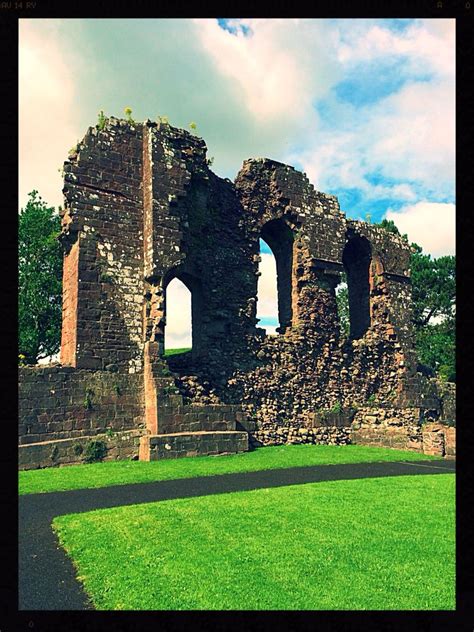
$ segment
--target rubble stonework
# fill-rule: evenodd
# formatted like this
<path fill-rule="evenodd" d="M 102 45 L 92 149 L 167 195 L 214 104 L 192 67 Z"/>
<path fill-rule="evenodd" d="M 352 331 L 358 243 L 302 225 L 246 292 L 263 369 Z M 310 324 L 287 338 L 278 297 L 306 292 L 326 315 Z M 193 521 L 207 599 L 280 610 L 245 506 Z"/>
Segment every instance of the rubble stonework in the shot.
<path fill-rule="evenodd" d="M 56 404 L 39 378 L 46 369 L 22 369 L 23 385 L 34 383 L 43 408 L 21 408 L 21 415 L 36 419 L 33 443 L 66 439 L 72 430 L 58 427 L 61 417 L 72 422 L 80 406 L 68 389 L 85 375 L 105 385 L 112 379 L 122 384 L 133 413 L 116 416 L 118 402 L 112 398 L 101 399 L 101 422 L 124 424 L 117 430 L 141 434 L 139 454 L 144 460 L 189 454 L 241 451 L 251 445 L 312 442 L 321 443 L 378 442 L 389 446 L 423 449 L 422 424 L 453 417 L 453 391 L 417 373 L 411 317 L 411 294 L 408 244 L 400 237 L 366 223 L 347 219 L 334 196 L 317 191 L 305 175 L 282 163 L 262 158 L 245 161 L 234 182 L 218 177 L 209 169 L 204 140 L 163 123 L 134 124 L 110 117 L 103 130 L 91 127 L 65 164 L 63 225 L 64 267 L 63 324 L 60 367 L 55 370 L 71 409 Z M 192 352 L 165 358 L 166 288 L 175 277 L 182 281 L 192 294 Z M 279 319 L 278 335 L 267 336 L 256 318 L 260 237 L 267 242 L 276 257 Z M 338 315 L 335 290 L 344 271 L 348 279 L 351 328 L 349 338 L 342 334 Z M 28 443 L 28 433 L 22 425 L 21 444 Z M 91 420 L 91 437 L 99 430 Z M 137 440 L 131 441 L 137 457 Z"/>

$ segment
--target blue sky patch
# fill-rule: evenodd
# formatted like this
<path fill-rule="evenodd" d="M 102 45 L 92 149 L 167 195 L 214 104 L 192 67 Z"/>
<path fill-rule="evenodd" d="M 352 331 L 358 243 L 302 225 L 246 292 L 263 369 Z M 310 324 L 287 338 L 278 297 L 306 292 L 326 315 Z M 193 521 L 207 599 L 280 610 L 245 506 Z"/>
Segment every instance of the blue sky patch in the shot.
<path fill-rule="evenodd" d="M 267 243 L 262 239 L 259 240 L 260 252 L 262 254 L 272 254 L 273 256 L 273 253 L 269 246 L 268 247 Z"/>
<path fill-rule="evenodd" d="M 337 196 L 340 204 L 341 210 L 346 213 L 348 218 L 366 220 L 369 214 L 371 223 L 377 223 L 381 221 L 388 209 L 397 210 L 406 204 L 406 201 L 401 201 L 395 198 L 384 198 L 373 200 L 369 200 L 365 198 L 360 190 L 355 188 L 351 189 L 336 189 L 331 192 Z"/>
<path fill-rule="evenodd" d="M 376 102 L 400 90 L 404 84 L 410 81 L 428 81 L 433 77 L 423 69 L 415 70 L 407 67 L 402 56 L 396 56 L 386 60 L 377 60 L 370 63 L 359 64 L 352 69 L 348 77 L 335 86 L 334 93 L 341 102 L 349 103 L 357 107 L 368 105 Z"/>
<path fill-rule="evenodd" d="M 236 35 L 240 32 L 246 36 L 251 34 L 251 29 L 247 26 L 240 23 L 236 24 L 235 20 L 238 20 L 238 18 L 231 19 L 227 18 L 217 18 L 218 25 L 223 29 L 234 35 Z"/>
<path fill-rule="evenodd" d="M 383 175 L 380 170 L 369 173 L 365 174 L 364 177 L 367 182 L 372 185 L 380 185 L 378 184 L 387 185 L 393 185 L 401 183 L 399 180 L 392 179 Z"/>
<path fill-rule="evenodd" d="M 363 77 L 364 73 L 360 74 L 356 73 L 351 77 L 339 83 L 335 88 L 335 94 L 340 101 L 347 102 L 359 107 L 373 103 L 389 95 L 398 91 L 407 80 L 399 74 L 382 71 L 372 74 L 371 72 L 369 77 Z"/>
<path fill-rule="evenodd" d="M 398 32 L 403 32 L 414 23 L 414 19 L 408 18 L 410 19 L 383 19 L 379 20 L 381 26 L 386 27 L 393 31 Z"/>
<path fill-rule="evenodd" d="M 278 319 L 275 317 L 269 317 L 265 316 L 267 317 L 261 317 L 259 320 L 259 326 L 265 327 L 266 326 L 278 326 L 279 324 Z"/>

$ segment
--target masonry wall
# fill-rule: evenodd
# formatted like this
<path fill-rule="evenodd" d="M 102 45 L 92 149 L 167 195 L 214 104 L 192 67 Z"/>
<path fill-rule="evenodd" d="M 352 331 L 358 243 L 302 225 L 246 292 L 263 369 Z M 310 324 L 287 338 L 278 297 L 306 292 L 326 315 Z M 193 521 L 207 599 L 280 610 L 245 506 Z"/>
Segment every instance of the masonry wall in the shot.
<path fill-rule="evenodd" d="M 45 441 L 83 437 L 89 437 L 109 431 L 113 433 L 144 428 L 143 380 L 142 376 L 56 366 L 46 367 L 37 366 L 19 368 L 19 444 L 23 445 Z"/>
<path fill-rule="evenodd" d="M 80 368 L 121 370 L 132 373 L 141 370 L 143 361 L 143 327 L 142 323 L 143 293 L 142 130 L 114 119 L 101 131 L 91 127 L 64 165 L 64 187 L 65 203 L 62 240 L 65 248 L 66 293 L 64 305 L 62 363 Z M 76 339 L 71 338 L 72 320 L 69 298 L 73 293 L 77 282 Z M 68 260 L 78 257 L 77 278 L 69 270 L 74 266 Z"/>
<path fill-rule="evenodd" d="M 315 410 L 364 405 L 368 400 L 379 405 L 419 406 L 419 386 L 410 320 L 409 247 L 401 238 L 365 223 L 345 219 L 334 196 L 317 191 L 302 174 L 288 166 L 266 159 L 246 160 L 234 183 L 214 176 L 207 164 L 205 142 L 182 130 L 151 122 L 133 127 L 112 119 L 102 132 L 88 132 L 72 170 L 76 197 L 87 196 L 87 186 L 102 188 L 96 225 L 88 219 L 91 231 L 109 235 L 111 249 L 118 239 L 121 266 L 130 268 L 135 288 L 130 303 L 108 302 L 117 308 L 117 323 L 104 328 L 105 306 L 99 309 L 99 322 L 90 314 L 95 297 L 82 291 L 92 322 L 88 347 L 79 345 L 83 363 L 95 362 L 102 352 L 126 356 L 124 349 L 134 349 L 136 366 L 141 366 L 138 355 L 147 341 L 156 345 L 162 358 L 166 323 L 166 285 L 177 277 L 191 290 L 193 306 L 193 352 L 186 357 L 159 364 L 154 351 L 152 373 L 156 377 L 167 363 L 175 371 L 177 387 L 189 402 L 244 404 L 247 414 L 263 427 L 304 426 Z M 284 328 L 278 337 L 265 336 L 256 319 L 259 239 L 262 235 L 274 248 L 279 269 L 280 309 Z M 368 312 L 357 336 L 342 337 L 339 325 L 335 289 L 344 270 L 366 286 Z M 112 187 L 119 188 L 122 169 L 129 170 L 130 159 L 130 180 L 122 191 L 135 202 L 121 205 L 122 231 L 120 237 L 111 231 L 115 222 L 107 222 Z M 351 270 L 348 249 L 360 241 L 368 245 L 368 263 Z M 107 181 L 88 181 L 87 169 L 78 166 L 98 163 L 111 171 Z M 138 324 L 140 309 L 143 316 L 142 343 L 136 329 L 123 327 L 131 313 Z M 79 245 L 92 253 L 98 235 L 88 232 Z M 89 207 L 77 207 L 77 218 L 91 213 Z M 99 260 L 91 260 L 88 274 L 95 275 Z M 143 241 L 137 254 L 136 239 Z M 100 147 L 100 158 L 93 152 Z"/>
<path fill-rule="evenodd" d="M 170 378 L 187 406 L 241 405 L 253 443 L 364 441 L 385 433 L 391 445 L 419 448 L 422 423 L 453 415 L 453 395 L 417 373 L 411 317 L 411 287 L 409 275 L 409 246 L 399 237 L 366 223 L 346 219 L 335 197 L 316 190 L 304 175 L 287 165 L 267 159 L 246 160 L 234 182 L 217 177 L 209 168 L 204 141 L 183 130 L 152 121 L 134 125 L 111 117 L 103 129 L 91 128 L 65 164 L 65 204 L 62 240 L 65 252 L 61 369 L 28 369 L 22 374 L 21 443 L 95 434 L 111 424 L 116 430 L 159 432 L 162 403 Z M 173 278 L 179 278 L 192 293 L 193 348 L 190 354 L 165 359 L 166 289 Z M 267 336 L 256 319 L 260 237 L 272 248 L 277 261 L 280 326 L 278 336 Z M 349 277 L 353 319 L 350 337 L 343 336 L 337 311 L 336 288 L 344 271 Z M 313 426 L 315 417 L 340 411 L 350 423 L 330 429 Z M 82 405 L 88 387 L 99 395 L 91 411 Z M 163 423 L 168 433 L 180 425 L 171 414 Z M 115 384 L 125 396 L 112 393 Z"/>
<path fill-rule="evenodd" d="M 192 360 L 211 373 L 213 379 L 225 386 L 226 376 L 249 355 L 241 330 L 247 326 L 246 299 L 251 294 L 255 280 L 253 276 L 252 249 L 245 239 L 242 225 L 242 209 L 236 197 L 232 183 L 218 178 L 208 169 L 204 142 L 182 131 L 165 126 L 149 125 L 145 136 L 151 157 L 144 160 L 152 165 L 149 176 L 152 182 L 146 187 L 152 202 L 145 202 L 145 214 L 147 218 L 145 270 L 147 284 L 145 322 L 146 339 L 157 343 L 162 353 L 166 320 L 166 289 L 172 278 L 179 278 L 192 293 L 193 329 L 193 343 Z M 223 353 L 225 360 L 217 358 Z"/>

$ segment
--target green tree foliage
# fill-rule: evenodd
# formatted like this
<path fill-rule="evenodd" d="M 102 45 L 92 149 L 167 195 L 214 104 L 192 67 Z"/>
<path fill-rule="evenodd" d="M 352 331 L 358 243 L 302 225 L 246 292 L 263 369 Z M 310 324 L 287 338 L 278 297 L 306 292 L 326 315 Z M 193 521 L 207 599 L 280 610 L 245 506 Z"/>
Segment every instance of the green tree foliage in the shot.
<path fill-rule="evenodd" d="M 428 254 L 424 254 L 419 244 L 412 243 L 410 262 L 413 302 L 413 322 L 415 329 L 417 350 L 419 363 L 429 368 L 444 379 L 455 382 L 455 307 L 456 297 L 455 274 L 455 256 L 444 256 L 434 259 Z M 378 226 L 398 235 L 408 241 L 407 235 L 401 235 L 393 220 L 384 219 Z"/>
<path fill-rule="evenodd" d="M 40 359 L 45 358 L 58 352 L 60 344 L 62 297 L 62 250 L 57 238 L 60 232 L 60 219 L 52 207 L 48 207 L 36 191 L 32 191 L 25 207 L 21 209 L 19 216 L 19 353 L 25 363 L 34 364 Z"/>
<path fill-rule="evenodd" d="M 416 330 L 416 344 L 418 352 L 418 357 L 421 364 L 430 368 L 440 377 L 445 380 L 454 382 L 456 380 L 455 357 L 455 323 L 454 318 L 450 318 L 443 321 L 443 322 L 425 326 Z"/>
<path fill-rule="evenodd" d="M 423 328 L 437 319 L 452 318 L 456 295 L 455 278 L 455 256 L 445 256 L 434 259 L 423 253 L 420 247 L 412 253 L 410 262 L 414 305 L 414 322 L 417 328 Z"/>
<path fill-rule="evenodd" d="M 407 242 L 408 240 L 406 233 L 402 236 L 400 233 L 393 220 L 382 219 L 381 223 L 374 224 L 374 226 L 382 228 L 390 232 L 403 237 Z"/>

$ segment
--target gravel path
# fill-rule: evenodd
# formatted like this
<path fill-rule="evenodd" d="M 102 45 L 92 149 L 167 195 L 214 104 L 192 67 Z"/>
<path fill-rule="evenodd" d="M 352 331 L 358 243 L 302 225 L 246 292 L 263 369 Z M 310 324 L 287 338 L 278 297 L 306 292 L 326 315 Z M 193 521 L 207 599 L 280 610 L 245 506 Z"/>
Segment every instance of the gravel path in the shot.
<path fill-rule="evenodd" d="M 152 502 L 177 498 L 191 497 L 317 482 L 406 475 L 441 474 L 455 471 L 455 460 L 435 460 L 437 461 L 368 463 L 312 466 L 241 473 L 115 486 L 101 488 L 27 495 L 19 497 L 19 610 L 84 610 L 93 608 L 76 577 L 75 570 L 70 560 L 60 546 L 50 524 L 55 516 L 71 513 L 87 512 L 96 509 Z"/>

